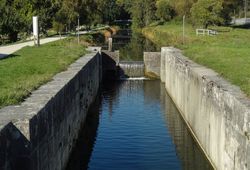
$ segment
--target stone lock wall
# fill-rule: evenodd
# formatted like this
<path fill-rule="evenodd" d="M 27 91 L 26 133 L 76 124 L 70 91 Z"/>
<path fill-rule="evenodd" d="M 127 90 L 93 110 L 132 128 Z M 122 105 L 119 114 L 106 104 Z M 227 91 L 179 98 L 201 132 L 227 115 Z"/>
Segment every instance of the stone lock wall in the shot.
<path fill-rule="evenodd" d="M 229 169 L 240 169 L 238 170 L 250 169 L 250 147 L 249 143 L 250 137 L 250 101 L 239 89 L 218 76 L 218 74 L 211 70 L 197 64 L 183 56 L 180 50 L 173 48 L 162 48 L 162 52 L 161 65 L 161 79 L 165 82 L 165 86 L 169 94 L 177 106 L 182 115 L 201 147 L 216 169 L 224 170 Z"/>
<path fill-rule="evenodd" d="M 37 90 L 33 92 L 31 96 L 24 102 L 20 105 L 16 106 L 9 106 L 0 110 L 0 169 L 7 170 L 21 169 L 42 170 L 60 170 L 65 168 L 72 148 L 78 136 L 79 131 L 84 122 L 89 107 L 94 100 L 98 91 L 101 78 L 101 58 L 99 52 L 92 50 L 90 53 L 82 57 L 70 66 L 67 71 L 57 74 L 52 81 L 41 87 Z"/>
<path fill-rule="evenodd" d="M 149 76 L 154 76 L 152 77 L 160 78 L 161 70 L 160 72 L 161 64 L 161 53 L 159 52 L 144 52 L 144 56 L 143 59 L 144 57 L 145 70 L 145 74 Z"/>

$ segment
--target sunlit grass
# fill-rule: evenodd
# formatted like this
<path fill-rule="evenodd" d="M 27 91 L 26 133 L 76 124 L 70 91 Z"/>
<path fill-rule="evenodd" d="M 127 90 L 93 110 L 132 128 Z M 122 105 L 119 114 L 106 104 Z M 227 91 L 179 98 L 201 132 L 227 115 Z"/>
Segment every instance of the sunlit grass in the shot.
<path fill-rule="evenodd" d="M 173 46 L 182 49 L 184 54 L 191 59 L 196 62 L 214 70 L 229 81 L 234 84 L 238 86 L 250 97 L 250 30 L 244 29 L 239 29 L 223 28 L 224 32 L 220 32 L 219 35 L 213 36 L 196 36 L 195 32 L 195 28 L 190 25 L 186 25 L 186 30 L 185 45 L 182 44 L 182 25 L 174 23 L 170 23 L 160 26 L 148 27 L 143 30 L 144 35 L 160 46 Z"/>
<path fill-rule="evenodd" d="M 78 45 L 76 39 L 72 38 L 68 38 L 66 39 L 46 44 L 39 47 L 26 47 L 20 50 L 15 53 L 9 58 L 0 61 L 0 108 L 7 105 L 10 105 L 19 103 L 30 94 L 30 92 L 47 82 L 50 81 L 55 74 L 64 70 L 73 62 L 81 56 L 86 53 L 86 49 L 84 43 Z"/>

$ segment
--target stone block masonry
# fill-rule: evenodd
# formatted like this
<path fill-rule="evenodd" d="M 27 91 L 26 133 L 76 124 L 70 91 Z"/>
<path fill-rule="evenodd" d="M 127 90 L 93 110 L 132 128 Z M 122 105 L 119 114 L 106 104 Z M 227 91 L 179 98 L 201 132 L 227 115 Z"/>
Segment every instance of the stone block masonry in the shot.
<path fill-rule="evenodd" d="M 145 74 L 149 76 L 155 77 L 156 78 L 160 78 L 161 70 L 160 71 L 161 65 L 161 53 L 159 52 L 144 52 L 144 58 L 145 70 Z"/>
<path fill-rule="evenodd" d="M 243 170 L 250 169 L 250 146 L 249 142 L 250 138 L 250 100 L 241 92 L 239 88 L 230 84 L 213 71 L 195 63 L 184 56 L 182 54 L 180 50 L 173 48 L 162 48 L 161 61 L 165 63 L 161 63 L 161 77 L 162 81 L 165 81 L 165 86 L 169 94 L 175 103 L 192 132 L 194 136 L 216 169 L 225 170 Z"/>
<path fill-rule="evenodd" d="M 21 105 L 15 106 L 9 106 L 0 110 L 0 170 L 14 170 L 18 169 L 33 170 L 60 170 L 65 168 L 74 143 L 78 136 L 79 131 L 84 122 L 89 107 L 94 100 L 98 91 L 101 78 L 101 58 L 99 52 L 92 50 L 91 52 L 79 59 L 69 67 L 67 71 L 57 74 L 52 81 L 42 86 L 37 90 L 33 92 L 31 96 L 24 101 Z"/>

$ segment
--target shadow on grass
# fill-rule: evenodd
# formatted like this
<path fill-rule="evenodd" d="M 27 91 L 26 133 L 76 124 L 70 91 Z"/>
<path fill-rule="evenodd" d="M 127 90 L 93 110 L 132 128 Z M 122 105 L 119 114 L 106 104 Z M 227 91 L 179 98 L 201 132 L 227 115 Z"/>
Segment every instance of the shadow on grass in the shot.
<path fill-rule="evenodd" d="M 2 60 L 10 58 L 18 57 L 21 55 L 11 54 L 7 55 L 9 54 L 1 54 L 0 52 L 0 60 Z"/>
<path fill-rule="evenodd" d="M 250 29 L 250 24 L 245 24 L 247 25 L 236 25 L 230 26 L 233 28 L 247 29 Z"/>

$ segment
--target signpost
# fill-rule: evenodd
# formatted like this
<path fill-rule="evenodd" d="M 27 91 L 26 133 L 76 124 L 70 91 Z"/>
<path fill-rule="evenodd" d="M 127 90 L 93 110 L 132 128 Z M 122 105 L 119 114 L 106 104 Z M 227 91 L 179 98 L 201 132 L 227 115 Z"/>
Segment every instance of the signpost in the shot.
<path fill-rule="evenodd" d="M 39 46 L 40 45 L 39 32 L 39 31 L 38 16 L 33 16 L 33 32 L 34 44 L 35 46 Z"/>

